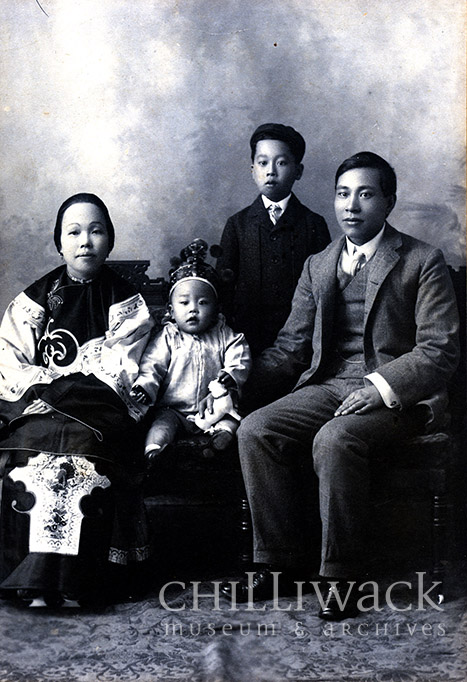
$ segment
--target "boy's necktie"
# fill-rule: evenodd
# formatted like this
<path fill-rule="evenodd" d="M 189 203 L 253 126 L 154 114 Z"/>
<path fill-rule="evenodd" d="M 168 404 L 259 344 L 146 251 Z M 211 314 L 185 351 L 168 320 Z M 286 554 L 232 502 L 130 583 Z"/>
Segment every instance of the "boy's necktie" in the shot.
<path fill-rule="evenodd" d="M 270 204 L 268 208 L 269 213 L 271 221 L 275 224 L 276 224 L 282 213 L 282 208 L 278 205 L 274 204 Z"/>
<path fill-rule="evenodd" d="M 366 259 L 365 254 L 360 252 L 360 253 L 354 251 L 354 256 L 351 265 L 350 273 L 353 278 L 361 269 L 365 265 Z"/>

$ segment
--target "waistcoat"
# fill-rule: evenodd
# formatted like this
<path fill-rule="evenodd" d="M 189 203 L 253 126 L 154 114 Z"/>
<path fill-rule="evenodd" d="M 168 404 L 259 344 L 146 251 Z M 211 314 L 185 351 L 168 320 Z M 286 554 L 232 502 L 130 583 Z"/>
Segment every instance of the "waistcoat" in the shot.
<path fill-rule="evenodd" d="M 337 273 L 338 292 L 336 302 L 334 322 L 334 351 L 329 368 L 331 376 L 338 376 L 343 378 L 362 377 L 367 371 L 365 365 L 363 347 L 364 309 L 368 272 L 368 265 L 364 267 L 353 277 L 345 273 L 339 263 Z"/>

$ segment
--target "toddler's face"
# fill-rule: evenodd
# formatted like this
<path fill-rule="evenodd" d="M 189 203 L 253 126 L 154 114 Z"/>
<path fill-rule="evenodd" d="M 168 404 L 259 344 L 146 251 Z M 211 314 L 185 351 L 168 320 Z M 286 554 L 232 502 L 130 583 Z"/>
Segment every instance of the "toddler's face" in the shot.
<path fill-rule="evenodd" d="M 172 314 L 177 325 L 182 332 L 194 335 L 202 334 L 207 330 L 214 320 L 217 313 L 217 299 L 211 286 L 205 282 L 197 280 L 184 280 L 175 286 L 171 296 L 170 306 Z"/>
<path fill-rule="evenodd" d="M 252 174 L 259 191 L 272 201 L 277 202 L 288 196 L 295 181 L 301 177 L 303 170 L 303 165 L 297 163 L 287 144 L 281 140 L 268 139 L 258 141 L 252 166 Z"/>

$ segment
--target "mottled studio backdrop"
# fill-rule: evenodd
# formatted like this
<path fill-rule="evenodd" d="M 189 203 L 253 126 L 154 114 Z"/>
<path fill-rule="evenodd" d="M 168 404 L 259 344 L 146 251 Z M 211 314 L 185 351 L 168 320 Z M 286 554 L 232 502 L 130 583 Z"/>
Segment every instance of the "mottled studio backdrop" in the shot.
<path fill-rule="evenodd" d="M 464 216 L 464 4 L 463 0 L 160 0 L 40 0 L 1 0 L 1 194 L 0 198 L 1 244 L 1 312 L 15 293 L 60 262 L 50 237 L 57 208 L 66 197 L 78 191 L 94 191 L 106 201 L 118 233 L 113 258 L 151 259 L 150 276 L 166 274 L 169 258 L 194 235 L 218 242 L 226 218 L 252 201 L 255 195 L 249 164 L 249 135 L 259 123 L 273 121 L 294 125 L 306 138 L 305 174 L 295 187 L 300 200 L 325 216 L 334 235 L 336 231 L 332 207 L 334 171 L 345 157 L 366 148 L 381 154 L 395 166 L 400 184 L 399 201 L 391 220 L 397 227 L 442 247 L 452 265 L 462 263 L 465 253 Z"/>

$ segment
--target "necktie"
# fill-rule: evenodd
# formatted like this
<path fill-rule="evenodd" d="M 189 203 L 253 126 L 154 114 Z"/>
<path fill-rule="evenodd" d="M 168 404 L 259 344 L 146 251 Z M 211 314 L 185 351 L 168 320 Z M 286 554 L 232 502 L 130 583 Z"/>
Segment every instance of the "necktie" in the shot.
<path fill-rule="evenodd" d="M 280 206 L 275 204 L 271 204 L 268 208 L 269 213 L 271 221 L 275 224 L 276 224 L 282 213 L 282 210 Z"/>
<path fill-rule="evenodd" d="M 353 260 L 352 260 L 350 273 L 353 278 L 361 269 L 365 264 L 366 258 L 364 253 L 359 253 L 355 251 Z"/>

